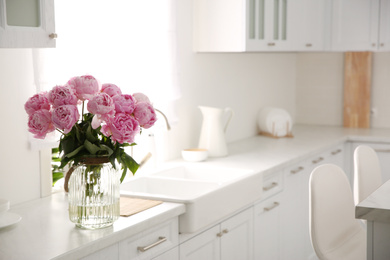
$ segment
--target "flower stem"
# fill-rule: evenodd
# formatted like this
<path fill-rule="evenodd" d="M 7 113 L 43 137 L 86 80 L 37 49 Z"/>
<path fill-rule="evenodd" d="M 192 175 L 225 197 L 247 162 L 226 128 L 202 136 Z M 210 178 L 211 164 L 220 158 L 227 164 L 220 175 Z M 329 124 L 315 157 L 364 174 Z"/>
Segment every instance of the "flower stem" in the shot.
<path fill-rule="evenodd" d="M 83 101 L 82 104 L 82 112 L 81 119 L 82 117 L 82 122 L 84 122 L 84 102 L 86 101 Z"/>
<path fill-rule="evenodd" d="M 63 135 L 64 135 L 66 134 L 62 131 L 56 128 L 56 130 L 62 134 Z"/>

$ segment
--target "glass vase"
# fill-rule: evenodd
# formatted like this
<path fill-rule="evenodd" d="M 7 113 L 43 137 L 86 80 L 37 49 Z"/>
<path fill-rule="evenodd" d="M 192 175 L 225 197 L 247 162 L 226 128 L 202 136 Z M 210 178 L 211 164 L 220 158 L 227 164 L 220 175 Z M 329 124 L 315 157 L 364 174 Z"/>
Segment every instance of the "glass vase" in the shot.
<path fill-rule="evenodd" d="M 75 223 L 77 227 L 88 229 L 97 229 L 110 226 L 119 218 L 120 212 L 120 177 L 119 172 L 115 170 L 107 158 L 86 158 L 81 160 L 79 164 L 73 167 L 73 171 L 69 179 L 68 189 L 69 217 L 71 221 Z"/>

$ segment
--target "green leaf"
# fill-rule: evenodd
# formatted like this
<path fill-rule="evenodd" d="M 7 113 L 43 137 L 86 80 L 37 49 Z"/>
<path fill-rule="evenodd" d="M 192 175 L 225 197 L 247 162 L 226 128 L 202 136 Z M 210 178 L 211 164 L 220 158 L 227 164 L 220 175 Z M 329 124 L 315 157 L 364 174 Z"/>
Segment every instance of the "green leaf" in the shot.
<path fill-rule="evenodd" d="M 87 140 L 91 142 L 92 143 L 96 142 L 98 140 L 96 136 L 94 135 L 91 124 L 88 124 L 88 127 L 86 132 L 86 136 Z"/>
<path fill-rule="evenodd" d="M 107 151 L 107 155 L 110 156 L 115 152 L 111 149 L 111 148 L 106 145 L 102 144 L 101 146 L 101 150 Z"/>
<path fill-rule="evenodd" d="M 124 152 L 121 156 L 122 161 L 124 162 L 126 166 L 133 174 L 134 175 L 138 169 L 139 168 L 139 164 L 130 156 Z"/>
<path fill-rule="evenodd" d="M 98 146 L 94 144 L 87 140 L 86 141 L 85 139 L 84 146 L 92 155 L 94 155 L 99 151 L 102 149 Z"/>
<path fill-rule="evenodd" d="M 79 146 L 77 149 L 76 149 L 69 153 L 65 154 L 65 157 L 70 158 L 74 157 L 74 156 L 82 150 L 84 149 L 84 145 Z"/>
<path fill-rule="evenodd" d="M 127 167 L 124 167 L 124 169 L 121 176 L 120 181 L 120 183 L 122 183 L 126 175 L 127 171 Z"/>

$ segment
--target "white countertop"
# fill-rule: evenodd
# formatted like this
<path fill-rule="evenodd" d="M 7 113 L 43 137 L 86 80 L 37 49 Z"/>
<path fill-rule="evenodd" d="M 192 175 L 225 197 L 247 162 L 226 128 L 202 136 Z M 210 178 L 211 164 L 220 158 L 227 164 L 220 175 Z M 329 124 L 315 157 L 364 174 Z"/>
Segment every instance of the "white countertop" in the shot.
<path fill-rule="evenodd" d="M 132 216 L 125 218 L 121 217 L 112 227 L 96 230 L 83 230 L 76 228 L 68 218 L 66 194 L 62 193 L 57 193 L 49 197 L 11 207 L 10 211 L 22 216 L 22 221 L 13 226 L 0 229 L 0 259 L 73 259 L 84 256 L 138 233 L 147 228 L 184 213 L 186 208 L 183 204 L 165 203 Z M 256 136 L 229 144 L 229 156 L 221 158 L 210 158 L 205 162 L 200 163 L 207 165 L 221 165 L 253 170 L 257 173 L 262 174 L 282 169 L 288 165 L 299 161 L 324 150 L 349 140 L 379 142 L 390 142 L 390 129 L 357 129 L 337 127 L 296 125 L 293 129 L 294 138 L 282 138 L 276 139 L 263 136 Z M 166 163 L 185 163 L 181 159 Z"/>
<path fill-rule="evenodd" d="M 360 219 L 364 219 L 369 221 L 373 221 L 385 223 L 390 223 L 390 202 L 389 198 L 390 190 L 390 180 L 382 185 L 364 200 L 357 205 L 355 209 L 355 217 Z"/>
<path fill-rule="evenodd" d="M 113 226 L 96 230 L 87 230 L 76 228 L 74 224 L 68 219 L 68 209 L 67 194 L 60 192 L 48 197 L 16 206 L 11 208 L 10 212 L 15 213 L 21 216 L 22 220 L 18 223 L 12 226 L 0 229 L 0 259 L 9 260 L 16 259 L 20 260 L 47 259 L 77 259 L 136 234 L 148 228 L 163 222 L 179 215 L 185 212 L 185 208 L 184 204 L 168 203 L 165 202 L 159 205 L 129 217 L 121 217 L 115 222 Z"/>

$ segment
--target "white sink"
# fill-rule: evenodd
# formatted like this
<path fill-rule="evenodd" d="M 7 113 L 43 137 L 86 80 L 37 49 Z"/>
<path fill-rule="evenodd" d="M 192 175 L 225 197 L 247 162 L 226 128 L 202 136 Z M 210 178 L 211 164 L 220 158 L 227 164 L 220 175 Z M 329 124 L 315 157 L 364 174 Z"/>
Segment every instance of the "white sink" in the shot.
<path fill-rule="evenodd" d="M 192 164 L 180 166 L 160 170 L 146 176 L 134 177 L 127 182 L 121 184 L 121 195 L 172 202 L 183 203 L 186 205 L 186 212 L 180 216 L 179 225 L 179 231 L 182 233 L 191 233 L 216 222 L 226 216 L 261 198 L 262 192 L 262 175 L 249 170 L 238 169 L 222 167 L 211 167 Z"/>

